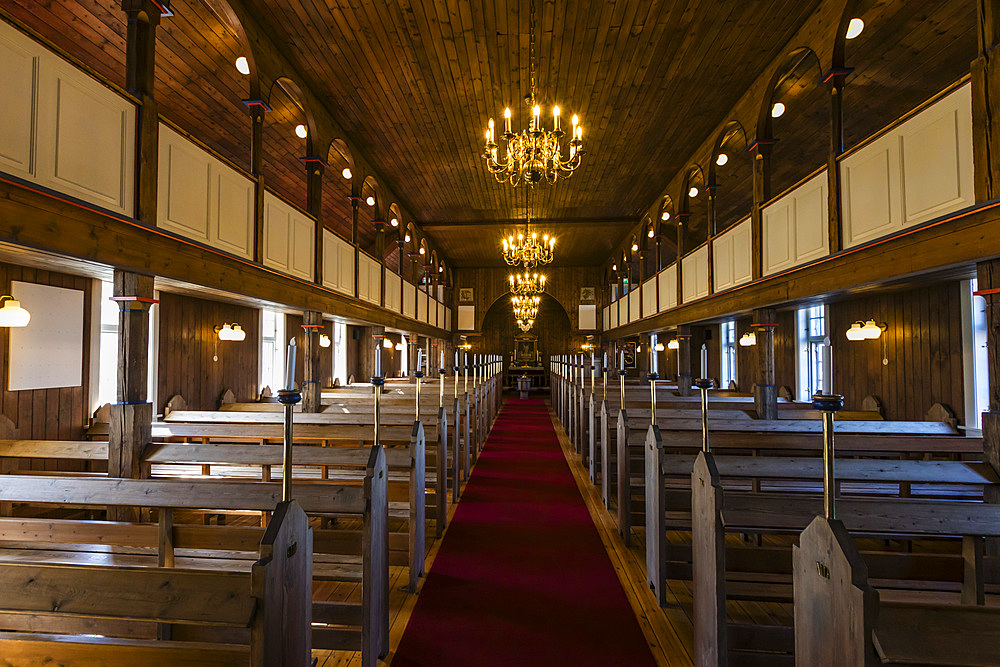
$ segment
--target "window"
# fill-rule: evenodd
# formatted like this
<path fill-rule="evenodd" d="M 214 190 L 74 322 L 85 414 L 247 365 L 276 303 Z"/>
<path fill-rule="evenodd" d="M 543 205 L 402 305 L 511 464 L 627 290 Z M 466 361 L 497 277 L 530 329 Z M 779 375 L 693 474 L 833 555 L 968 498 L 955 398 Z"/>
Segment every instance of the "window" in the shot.
<path fill-rule="evenodd" d="M 274 392 L 283 387 L 285 354 L 287 350 L 285 343 L 285 318 L 283 313 L 268 309 L 262 309 L 262 325 L 261 371 L 260 388 L 269 387 Z"/>
<path fill-rule="evenodd" d="M 831 369 L 829 367 L 829 355 L 825 354 L 830 342 L 827 336 L 826 317 L 826 308 L 821 305 L 797 310 L 798 322 L 798 397 L 802 402 L 811 400 L 812 395 L 820 391 L 828 390 L 828 380 Z"/>
<path fill-rule="evenodd" d="M 341 386 L 346 386 L 348 377 L 347 368 L 347 324 L 340 322 L 334 322 L 333 327 L 333 377 L 340 380 Z"/>
<path fill-rule="evenodd" d="M 728 387 L 730 382 L 736 382 L 736 351 L 737 347 L 736 338 L 735 321 L 724 322 L 720 325 L 721 333 L 721 349 L 722 357 L 720 381 L 720 388 L 724 389 Z"/>
<path fill-rule="evenodd" d="M 109 281 L 101 281 L 98 365 L 98 376 L 97 405 L 101 406 L 108 403 L 117 404 L 117 374 L 119 331 L 119 304 L 111 299 L 114 295 L 113 283 Z M 148 400 L 156 405 L 157 357 L 157 304 L 150 306 L 150 324 L 148 358 L 147 391 Z M 159 298 L 156 293 L 153 298 Z"/>
<path fill-rule="evenodd" d="M 987 328 L 985 306 L 985 299 L 973 294 L 978 288 L 978 280 L 964 281 L 962 286 L 963 344 L 964 369 L 967 377 L 972 380 L 965 383 L 966 390 L 965 395 L 966 410 L 965 421 L 967 427 L 978 429 L 982 428 L 982 412 L 989 410 L 989 386 L 987 352 Z"/>

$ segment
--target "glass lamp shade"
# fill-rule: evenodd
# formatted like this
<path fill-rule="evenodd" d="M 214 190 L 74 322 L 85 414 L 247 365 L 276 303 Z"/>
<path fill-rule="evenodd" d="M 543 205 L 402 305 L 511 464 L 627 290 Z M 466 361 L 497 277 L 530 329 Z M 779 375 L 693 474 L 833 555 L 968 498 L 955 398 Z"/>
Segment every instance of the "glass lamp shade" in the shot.
<path fill-rule="evenodd" d="M 330 337 L 326 334 L 320 334 L 320 346 L 323 348 L 327 348 L 331 346 L 331 341 Z"/>
<path fill-rule="evenodd" d="M 865 339 L 873 340 L 879 338 L 882 332 L 881 327 L 873 320 L 867 320 L 861 330 L 863 332 Z"/>
<path fill-rule="evenodd" d="M 865 340 L 867 336 L 864 325 L 860 322 L 856 322 L 847 330 L 846 335 L 847 339 L 853 341 L 858 341 Z"/>
<path fill-rule="evenodd" d="M 12 299 L 5 301 L 0 311 L 0 327 L 26 327 L 30 320 L 30 313 L 20 306 L 19 301 Z"/>
<path fill-rule="evenodd" d="M 679 344 L 678 340 L 674 339 L 670 341 L 669 341 L 667 345 L 667 348 L 671 350 L 675 350 L 679 349 Z"/>
<path fill-rule="evenodd" d="M 244 341 L 246 337 L 246 333 L 239 324 L 234 324 L 232 328 L 232 332 L 230 340 L 235 341 Z"/>
<path fill-rule="evenodd" d="M 755 332 L 746 332 L 741 338 L 739 342 L 740 346 L 748 347 L 756 345 L 756 336 Z"/>

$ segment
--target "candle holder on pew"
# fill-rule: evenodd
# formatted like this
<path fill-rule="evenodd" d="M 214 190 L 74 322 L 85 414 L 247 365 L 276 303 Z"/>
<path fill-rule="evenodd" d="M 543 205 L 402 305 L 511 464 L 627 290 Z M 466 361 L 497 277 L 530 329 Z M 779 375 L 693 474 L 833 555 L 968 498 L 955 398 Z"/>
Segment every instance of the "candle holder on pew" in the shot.
<path fill-rule="evenodd" d="M 618 373 L 620 381 L 621 409 L 624 410 L 625 408 L 625 379 L 627 371 L 624 367 L 618 369 Z"/>
<path fill-rule="evenodd" d="M 293 388 L 277 390 L 277 401 L 283 405 L 283 440 L 282 485 L 282 501 L 291 501 L 293 424 L 294 406 L 301 402 L 302 396 L 300 392 Z"/>
<path fill-rule="evenodd" d="M 601 367 L 602 376 L 603 384 L 603 393 L 602 400 L 606 402 L 607 394 L 607 378 L 609 370 L 606 365 Z"/>
<path fill-rule="evenodd" d="M 694 386 L 700 389 L 702 421 L 702 451 L 708 453 L 710 450 L 708 428 L 708 391 L 712 386 L 714 382 L 710 379 L 704 378 L 694 379 Z"/>
<path fill-rule="evenodd" d="M 650 386 L 651 410 L 651 425 L 656 426 L 656 394 L 655 387 L 658 377 L 658 373 L 654 372 L 650 372 L 648 375 L 648 379 Z"/>
<path fill-rule="evenodd" d="M 443 408 L 444 393 L 445 383 L 445 377 L 448 371 L 443 366 L 438 369 L 439 379 L 439 408 Z"/>
<path fill-rule="evenodd" d="M 844 407 L 844 396 L 837 394 L 829 394 L 817 393 L 812 396 L 812 403 L 814 408 L 822 413 L 823 435 L 824 489 L 824 515 L 829 520 L 836 520 L 835 509 L 835 499 L 836 495 L 834 461 L 835 463 L 834 430 L 835 414 Z"/>
<path fill-rule="evenodd" d="M 421 380 L 424 376 L 423 371 L 419 368 L 413 373 L 416 380 L 415 395 L 415 421 L 419 421 L 420 417 L 420 394 Z"/>

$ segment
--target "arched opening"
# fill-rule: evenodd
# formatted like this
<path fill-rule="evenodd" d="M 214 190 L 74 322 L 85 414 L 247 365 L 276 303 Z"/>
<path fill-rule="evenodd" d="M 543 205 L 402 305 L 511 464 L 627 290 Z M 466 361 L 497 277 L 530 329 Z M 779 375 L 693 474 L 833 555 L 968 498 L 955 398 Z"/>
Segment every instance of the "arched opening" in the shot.
<path fill-rule="evenodd" d="M 829 103 L 819 59 L 811 49 L 801 48 L 792 52 L 775 72 L 768 93 L 763 100 L 758 123 L 758 139 L 775 141 L 771 149 L 769 199 L 781 194 L 827 163 L 829 148 Z"/>
<path fill-rule="evenodd" d="M 658 232 L 655 238 L 658 246 L 658 266 L 663 269 L 677 260 L 677 220 L 675 207 L 672 198 L 668 195 L 664 195 L 659 202 L 657 217 Z"/>
<path fill-rule="evenodd" d="M 373 256 L 375 255 L 377 233 L 374 226 L 374 222 L 380 219 L 379 208 L 379 190 L 377 182 L 372 176 L 367 176 L 362 183 L 359 206 L 358 225 L 358 238 L 361 249 Z"/>
<path fill-rule="evenodd" d="M 264 177 L 266 187 L 301 209 L 306 209 L 306 172 L 300 158 L 307 155 L 311 123 L 299 96 L 297 87 L 290 79 L 280 78 L 272 85 L 268 100 L 272 111 L 265 114 L 263 135 L 264 157 Z"/>
<path fill-rule="evenodd" d="M 733 120 L 728 123 L 717 139 L 708 167 L 708 187 L 715 203 L 716 233 L 722 232 L 750 214 L 753 202 L 753 157 L 747 150 L 747 137 L 743 126 L 737 121 Z"/>
<path fill-rule="evenodd" d="M 353 211 L 351 202 L 354 161 L 346 143 L 343 139 L 334 139 L 327 152 L 328 167 L 324 176 L 322 205 L 324 226 L 345 239 L 351 240 L 353 233 Z"/>
<path fill-rule="evenodd" d="M 518 326 L 513 315 L 510 293 L 506 293 L 494 301 L 485 314 L 482 325 L 482 352 L 503 355 L 505 364 L 509 366 L 516 339 L 520 336 L 535 337 L 538 351 L 542 364 L 551 355 L 564 353 L 572 349 L 571 340 L 572 329 L 570 318 L 561 304 L 552 296 L 545 293 L 541 294 L 536 321 L 528 332 L 522 332 Z"/>
<path fill-rule="evenodd" d="M 708 239 L 708 199 L 705 176 L 700 165 L 694 164 L 687 169 L 682 184 L 682 190 L 680 194 L 680 217 L 687 218 L 678 222 L 683 226 L 683 254 L 689 253 Z"/>

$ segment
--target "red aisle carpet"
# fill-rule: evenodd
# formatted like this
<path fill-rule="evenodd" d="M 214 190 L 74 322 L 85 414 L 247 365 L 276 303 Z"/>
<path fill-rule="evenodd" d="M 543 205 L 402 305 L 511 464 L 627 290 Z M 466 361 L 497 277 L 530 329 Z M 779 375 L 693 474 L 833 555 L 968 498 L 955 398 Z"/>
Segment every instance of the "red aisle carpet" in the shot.
<path fill-rule="evenodd" d="M 391 665 L 395 667 L 417 666 L 546 665 L 643 666 L 655 663 L 560 448 L 543 400 L 512 400 L 505 403 L 445 536 Z"/>

